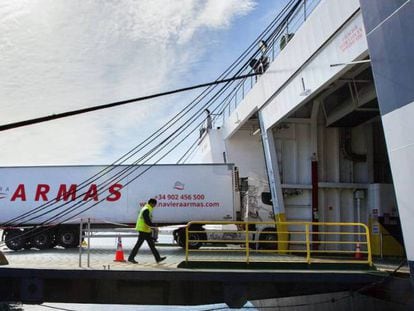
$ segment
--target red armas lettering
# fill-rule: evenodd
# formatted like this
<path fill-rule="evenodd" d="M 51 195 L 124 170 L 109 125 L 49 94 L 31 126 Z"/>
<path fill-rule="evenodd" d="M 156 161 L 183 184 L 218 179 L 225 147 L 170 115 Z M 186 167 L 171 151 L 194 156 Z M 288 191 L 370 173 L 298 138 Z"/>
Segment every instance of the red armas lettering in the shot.
<path fill-rule="evenodd" d="M 37 184 L 32 199 L 37 202 L 40 201 L 48 201 L 51 199 L 67 201 L 74 201 L 79 198 L 85 201 L 90 200 L 99 201 L 101 195 L 107 202 L 114 202 L 121 199 L 123 185 L 119 183 L 115 183 L 108 188 L 98 190 L 97 184 L 92 184 L 87 188 L 80 187 L 76 184 L 61 184 L 54 190 L 50 184 Z M 28 200 L 31 192 L 30 189 L 26 189 L 25 184 L 19 184 L 16 188 L 11 196 L 10 201 L 20 201 L 24 202 Z"/>

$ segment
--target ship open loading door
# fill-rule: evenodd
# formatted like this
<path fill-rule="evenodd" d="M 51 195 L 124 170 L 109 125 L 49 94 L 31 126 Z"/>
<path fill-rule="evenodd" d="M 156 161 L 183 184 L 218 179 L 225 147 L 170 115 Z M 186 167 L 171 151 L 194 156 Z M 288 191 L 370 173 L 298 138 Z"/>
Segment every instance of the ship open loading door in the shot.
<path fill-rule="evenodd" d="M 404 250 L 400 222 L 387 151 L 370 63 L 356 65 L 317 94 L 312 100 L 301 106 L 275 125 L 272 130 L 276 151 L 287 221 L 296 221 L 363 222 L 370 227 L 373 254 L 380 256 L 404 256 Z M 319 237 L 321 239 L 342 240 L 342 236 L 330 237 Z"/>

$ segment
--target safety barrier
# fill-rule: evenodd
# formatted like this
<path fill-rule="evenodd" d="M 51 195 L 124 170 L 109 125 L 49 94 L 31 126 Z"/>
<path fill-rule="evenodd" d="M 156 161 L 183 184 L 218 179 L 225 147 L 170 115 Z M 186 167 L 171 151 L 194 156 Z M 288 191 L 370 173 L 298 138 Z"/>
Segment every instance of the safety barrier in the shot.
<path fill-rule="evenodd" d="M 186 262 L 190 261 L 190 253 L 193 261 L 236 261 L 248 263 L 255 262 L 305 262 L 309 264 L 314 263 L 344 263 L 351 264 L 355 263 L 372 265 L 372 259 L 369 230 L 365 224 L 359 223 L 319 222 L 237 222 L 216 221 L 208 222 L 192 221 L 186 225 Z M 209 229 L 209 225 L 224 226 L 223 230 Z M 200 243 L 204 245 L 199 248 Z"/>

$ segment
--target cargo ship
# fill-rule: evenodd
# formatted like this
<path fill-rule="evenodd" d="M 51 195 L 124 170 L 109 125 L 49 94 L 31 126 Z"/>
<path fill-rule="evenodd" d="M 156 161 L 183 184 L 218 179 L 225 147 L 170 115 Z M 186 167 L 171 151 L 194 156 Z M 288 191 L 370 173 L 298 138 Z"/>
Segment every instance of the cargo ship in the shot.
<path fill-rule="evenodd" d="M 206 122 L 200 132 L 200 141 L 189 161 L 236 163 L 241 178 L 254 179 L 256 185 L 261 183 L 269 188 L 275 219 L 282 221 L 341 222 L 362 222 L 370 228 L 372 254 L 381 258 L 387 256 L 407 258 L 412 280 L 414 271 L 413 210 L 410 197 L 414 184 L 414 125 L 412 121 L 414 114 L 414 58 L 410 47 L 414 46 L 413 29 L 414 2 L 410 1 L 331 0 L 309 1 L 291 1 L 280 14 L 274 25 L 257 38 L 255 52 L 244 68 L 244 73 L 258 73 L 257 77 L 251 77 L 237 83 L 216 107 L 207 111 Z M 317 236 L 313 239 L 330 239 L 339 243 L 345 239 L 338 228 L 337 233 L 330 236 Z M 251 214 L 261 209 L 262 201 L 250 203 Z"/>

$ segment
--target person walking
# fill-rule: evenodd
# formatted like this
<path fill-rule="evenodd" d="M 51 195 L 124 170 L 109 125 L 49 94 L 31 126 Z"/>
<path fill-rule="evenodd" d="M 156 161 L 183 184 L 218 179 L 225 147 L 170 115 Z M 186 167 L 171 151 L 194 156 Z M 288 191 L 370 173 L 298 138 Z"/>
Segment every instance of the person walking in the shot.
<path fill-rule="evenodd" d="M 135 229 L 139 232 L 138 239 L 129 256 L 128 259 L 129 262 L 136 264 L 139 263 L 134 259 L 137 254 L 144 241 L 147 241 L 147 245 L 148 244 L 157 263 L 159 263 L 166 259 L 166 257 L 161 257 L 155 246 L 154 240 L 152 236 L 152 232 L 151 227 L 156 226 L 152 222 L 152 212 L 157 203 L 156 199 L 150 198 L 147 203 L 141 210 L 138 217 Z"/>

